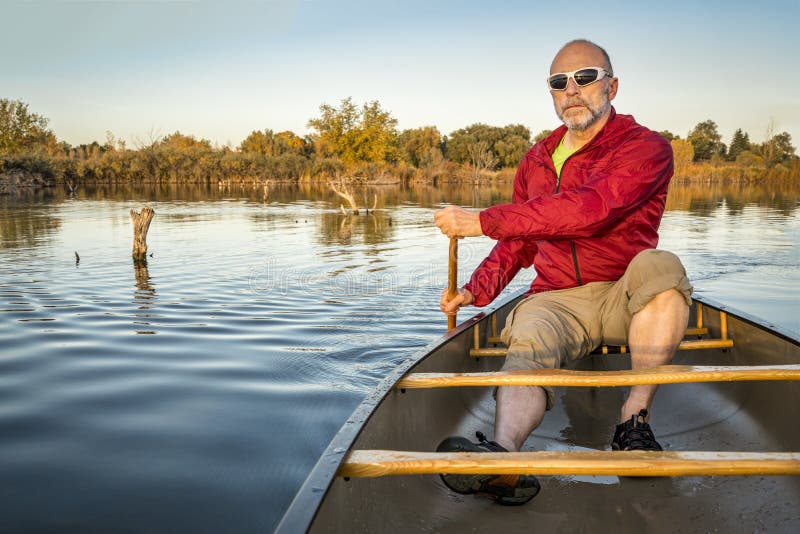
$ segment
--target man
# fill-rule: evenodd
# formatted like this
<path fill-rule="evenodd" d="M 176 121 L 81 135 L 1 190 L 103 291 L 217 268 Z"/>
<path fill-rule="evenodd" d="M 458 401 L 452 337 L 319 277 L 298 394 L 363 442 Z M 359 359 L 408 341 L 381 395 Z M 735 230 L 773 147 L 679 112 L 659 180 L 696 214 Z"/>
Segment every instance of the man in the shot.
<path fill-rule="evenodd" d="M 561 126 L 529 150 L 520 163 L 514 182 L 513 203 L 491 207 L 478 213 L 453 206 L 437 211 L 434 222 L 448 237 L 488 236 L 499 241 L 454 298 L 442 293 L 441 308 L 448 315 L 467 305 L 483 306 L 491 302 L 521 269 L 534 265 L 537 274 L 528 296 L 509 315 L 501 336 L 509 347 L 503 370 L 557 368 L 583 357 L 602 344 L 630 346 L 632 369 L 645 369 L 670 362 L 687 326 L 691 287 L 679 259 L 669 252 L 655 250 L 673 164 L 671 146 L 662 136 L 636 123 L 632 116 L 618 115 L 611 105 L 619 85 L 606 50 L 587 40 L 577 40 L 566 44 L 554 57 L 547 82 Z M 460 437 L 448 438 L 439 447 L 439 451 L 518 451 L 555 401 L 551 387 L 500 387 L 496 394 L 495 441 L 489 441 L 479 432 L 479 444 Z M 633 386 L 621 410 L 611 447 L 620 450 L 662 450 L 649 427 L 648 412 L 657 386 Z M 521 504 L 536 496 L 540 485 L 534 476 L 444 475 L 443 479 L 450 488 L 461 493 L 486 493 L 502 504 Z"/>

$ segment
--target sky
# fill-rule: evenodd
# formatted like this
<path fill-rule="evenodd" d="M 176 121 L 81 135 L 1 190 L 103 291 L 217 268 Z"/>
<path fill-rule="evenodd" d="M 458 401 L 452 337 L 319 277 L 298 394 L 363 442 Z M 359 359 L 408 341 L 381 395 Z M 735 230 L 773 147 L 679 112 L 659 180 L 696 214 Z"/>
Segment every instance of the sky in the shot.
<path fill-rule="evenodd" d="M 613 105 L 650 128 L 685 136 L 699 121 L 714 120 L 726 143 L 738 127 L 762 142 L 771 120 L 775 132 L 789 131 L 796 146 L 800 140 L 800 73 L 796 57 L 800 50 L 800 0 L 726 1 L 491 1 L 376 1 L 134 2 L 20 2 L 0 0 L 0 98 L 24 101 L 32 111 L 46 117 L 58 138 L 74 145 L 105 140 L 107 130 L 133 147 L 176 131 L 236 147 L 253 129 L 310 133 L 307 122 L 318 115 L 321 103 L 336 105 L 349 96 L 358 104 L 376 100 L 397 119 L 399 129 L 434 125 L 444 134 L 477 122 L 493 125 L 524 124 L 533 134 L 559 125 L 545 82 L 553 56 L 566 41 L 585 37 L 608 49 L 621 88 Z"/>

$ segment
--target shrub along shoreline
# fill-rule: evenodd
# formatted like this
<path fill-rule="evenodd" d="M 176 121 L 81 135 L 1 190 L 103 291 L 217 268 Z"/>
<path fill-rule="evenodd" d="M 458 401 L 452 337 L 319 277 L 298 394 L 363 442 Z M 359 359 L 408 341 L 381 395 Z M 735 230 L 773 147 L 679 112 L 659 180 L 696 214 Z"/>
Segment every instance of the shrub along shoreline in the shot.
<path fill-rule="evenodd" d="M 463 182 L 475 184 L 513 180 L 516 165 L 530 146 L 550 133 L 547 129 L 532 138 L 530 130 L 523 125 L 492 126 L 476 123 L 443 136 L 434 125 L 397 132 L 397 121 L 375 101 L 359 107 L 348 98 L 337 107 L 322 104 L 318 116 L 307 121 L 314 132 L 302 138 L 292 132 L 254 131 L 236 147 L 212 145 L 210 141 L 178 132 L 139 143 L 134 150 L 108 132 L 106 142 L 72 146 L 58 139 L 47 127 L 48 120 L 28 110 L 24 102 L 0 99 L 0 194 L 11 194 L 27 188 L 39 188 L 64 184 L 73 189 L 81 184 L 162 183 L 245 185 L 273 182 L 341 182 L 366 184 Z M 770 126 L 764 144 L 751 143 L 748 135 L 737 129 L 729 147 L 722 142 L 715 123 L 704 120 L 683 139 L 667 131 L 661 132 L 672 144 L 675 157 L 675 180 L 686 182 L 759 182 L 765 180 L 800 180 L 800 163 L 788 133 L 773 134 Z"/>

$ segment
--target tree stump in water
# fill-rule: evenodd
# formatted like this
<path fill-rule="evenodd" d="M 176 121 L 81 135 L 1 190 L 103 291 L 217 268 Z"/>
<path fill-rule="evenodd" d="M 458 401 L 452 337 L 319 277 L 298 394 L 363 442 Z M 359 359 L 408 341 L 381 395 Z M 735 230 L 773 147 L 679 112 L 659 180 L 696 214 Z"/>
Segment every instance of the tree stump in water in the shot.
<path fill-rule="evenodd" d="M 155 211 L 149 207 L 144 207 L 137 213 L 135 209 L 130 209 L 130 216 L 134 230 L 134 234 L 132 255 L 134 262 L 146 262 L 146 255 L 147 249 L 146 238 L 149 227 Z"/>

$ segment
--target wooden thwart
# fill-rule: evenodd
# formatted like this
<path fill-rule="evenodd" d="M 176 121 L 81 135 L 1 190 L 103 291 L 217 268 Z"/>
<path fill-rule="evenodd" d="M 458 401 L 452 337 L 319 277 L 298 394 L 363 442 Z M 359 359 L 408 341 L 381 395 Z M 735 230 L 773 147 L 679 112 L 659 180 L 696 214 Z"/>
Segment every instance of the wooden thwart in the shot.
<path fill-rule="evenodd" d="M 688 327 L 684 335 L 687 336 L 691 336 L 708 335 L 708 328 L 702 327 Z"/>
<path fill-rule="evenodd" d="M 708 334 L 708 329 L 704 327 L 691 327 L 686 329 L 685 336 L 699 336 Z M 493 334 L 495 335 L 490 335 L 487 339 L 487 343 L 502 343 L 502 339 L 499 335 Z M 491 318 L 495 319 L 494 314 Z"/>
<path fill-rule="evenodd" d="M 734 343 L 732 339 L 708 339 L 704 340 L 700 340 L 682 341 L 679 346 L 679 350 L 695 350 L 725 348 L 733 347 Z M 470 349 L 470 356 L 474 357 L 495 356 L 505 356 L 508 349 L 505 347 L 495 347 L 493 348 L 474 348 Z M 626 354 L 629 350 L 627 346 L 623 345 L 619 347 L 611 347 L 603 346 L 597 352 L 605 354 L 618 352 Z"/>
<path fill-rule="evenodd" d="M 377 450 L 357 450 L 350 453 L 339 469 L 338 475 L 345 477 L 376 477 L 392 475 L 449 474 L 520 474 L 553 475 L 630 476 L 700 476 L 723 475 L 800 475 L 800 453 L 788 452 L 777 453 L 755 452 L 599 451 L 582 451 L 491 453 L 456 453 L 412 452 Z"/>
<path fill-rule="evenodd" d="M 577 386 L 592 387 L 703 382 L 750 381 L 800 380 L 800 365 L 756 366 L 704 366 L 666 365 L 643 370 L 595 371 L 585 371 L 562 369 L 550 369 L 518 370 L 499 372 L 467 373 L 412 373 L 399 380 L 396 385 L 396 389 L 477 386 Z"/>

